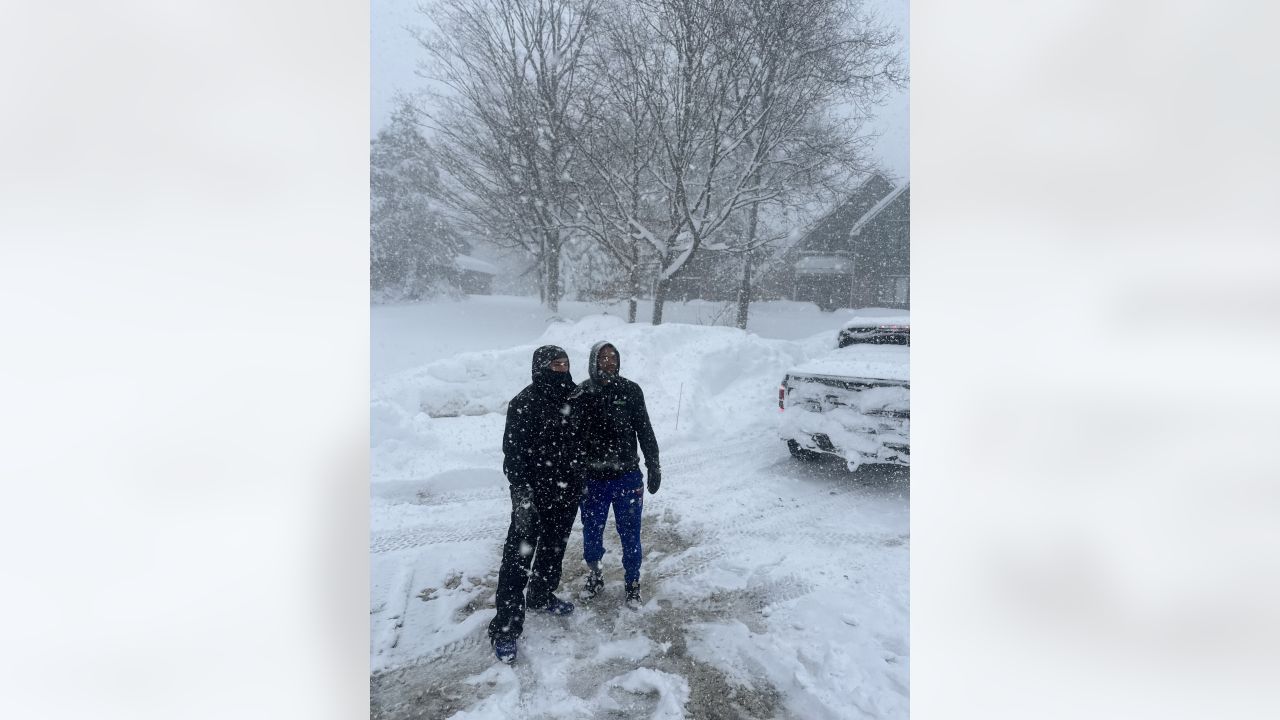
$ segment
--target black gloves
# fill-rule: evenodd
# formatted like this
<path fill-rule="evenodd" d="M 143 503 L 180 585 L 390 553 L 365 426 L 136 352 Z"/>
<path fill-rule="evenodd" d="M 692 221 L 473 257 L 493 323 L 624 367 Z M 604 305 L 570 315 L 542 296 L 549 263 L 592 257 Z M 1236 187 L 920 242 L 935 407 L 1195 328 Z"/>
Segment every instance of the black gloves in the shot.
<path fill-rule="evenodd" d="M 647 485 L 649 494 L 655 494 L 658 490 L 661 484 L 661 472 L 660 467 L 656 466 L 646 468 L 648 471 Z"/>

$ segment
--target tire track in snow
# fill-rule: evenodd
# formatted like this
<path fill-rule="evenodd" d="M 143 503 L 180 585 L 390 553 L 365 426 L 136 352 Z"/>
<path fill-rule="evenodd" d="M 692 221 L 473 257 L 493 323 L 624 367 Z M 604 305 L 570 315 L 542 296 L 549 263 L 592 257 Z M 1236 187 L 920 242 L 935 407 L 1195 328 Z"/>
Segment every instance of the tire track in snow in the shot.
<path fill-rule="evenodd" d="M 713 545 L 708 547 L 697 547 L 678 556 L 666 558 L 657 562 L 652 574 L 653 580 L 665 580 L 678 577 L 695 575 L 710 567 L 712 563 L 726 555 L 726 551 L 720 545 Z"/>
<path fill-rule="evenodd" d="M 826 478 L 805 479 L 806 485 L 785 487 L 786 495 L 776 496 L 769 505 L 760 507 L 753 515 L 739 517 L 734 523 L 721 529 L 725 536 L 791 541 L 809 540 L 819 547 L 842 546 L 887 547 L 909 546 L 910 533 L 890 532 L 847 532 L 821 529 L 822 522 L 830 519 L 854 517 L 883 502 L 874 489 L 867 487 L 838 467 L 839 472 L 832 474 L 828 482 L 814 485 L 812 481 Z"/>
<path fill-rule="evenodd" d="M 409 600 L 412 590 L 414 571 L 413 566 L 403 566 L 397 578 L 388 594 L 384 604 L 389 605 L 393 608 L 394 614 L 382 620 L 383 624 L 378 636 L 378 655 L 398 646 L 401 630 L 405 621 Z"/>
<path fill-rule="evenodd" d="M 422 496 L 424 505 L 433 506 L 439 506 L 487 501 L 505 500 L 510 497 L 509 491 L 505 489 L 488 490 L 464 492 L 446 493 L 438 495 L 425 494 Z"/>
<path fill-rule="evenodd" d="M 483 626 L 479 629 L 457 640 L 447 643 L 425 657 L 424 662 L 433 664 L 437 663 L 456 664 L 461 660 L 482 660 L 487 664 L 490 659 L 490 650 L 487 635 L 487 626 Z"/>
<path fill-rule="evenodd" d="M 728 460 L 753 455 L 760 444 L 759 438 L 740 438 L 717 446 L 714 453 L 707 451 L 705 447 L 681 447 L 662 459 L 664 481 L 667 477 L 674 477 L 678 475 L 693 475 L 713 465 L 723 464 Z"/>
<path fill-rule="evenodd" d="M 482 672 L 494 663 L 487 641 L 486 630 L 482 627 L 465 636 L 442 646 L 434 652 L 416 660 L 412 664 L 376 671 L 370 676 L 370 720 L 388 720 L 392 718 L 447 718 L 479 701 L 493 689 L 467 683 L 463 680 Z"/>
<path fill-rule="evenodd" d="M 773 606 L 803 597 L 815 591 L 818 586 L 803 577 L 796 575 L 787 575 L 782 577 L 767 579 L 763 582 L 738 589 L 715 590 L 707 597 L 692 600 L 688 605 L 716 616 L 725 616 L 740 617 L 749 613 L 761 614 Z"/>
<path fill-rule="evenodd" d="M 760 539 L 793 541 L 799 539 L 808 540 L 816 546 L 825 547 L 835 546 L 840 547 L 904 548 L 909 549 L 910 538 L 908 534 L 894 533 L 853 533 L 833 532 L 811 529 L 796 529 L 793 522 L 785 523 L 769 523 L 764 527 L 747 527 L 736 530 L 734 535 Z"/>
<path fill-rule="evenodd" d="M 500 524 L 491 524 L 468 528 L 439 528 L 434 526 L 420 527 L 372 538 L 370 548 L 372 553 L 382 553 L 429 545 L 459 542 L 468 542 L 499 537 L 507 531 L 508 523 L 504 522 Z"/>

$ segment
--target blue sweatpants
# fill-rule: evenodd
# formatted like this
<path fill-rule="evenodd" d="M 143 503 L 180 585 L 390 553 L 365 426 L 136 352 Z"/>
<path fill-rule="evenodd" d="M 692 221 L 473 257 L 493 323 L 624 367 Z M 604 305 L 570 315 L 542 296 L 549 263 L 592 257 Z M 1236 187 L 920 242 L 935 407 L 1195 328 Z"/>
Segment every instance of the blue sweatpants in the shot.
<path fill-rule="evenodd" d="M 644 487 L 642 473 L 638 469 L 616 478 L 588 480 L 580 508 L 583 527 L 584 560 L 588 563 L 598 563 L 604 555 L 603 534 L 610 506 L 613 507 L 616 528 L 622 545 L 622 559 L 625 583 L 633 583 L 639 580 L 642 557 L 642 550 L 640 537 Z"/>

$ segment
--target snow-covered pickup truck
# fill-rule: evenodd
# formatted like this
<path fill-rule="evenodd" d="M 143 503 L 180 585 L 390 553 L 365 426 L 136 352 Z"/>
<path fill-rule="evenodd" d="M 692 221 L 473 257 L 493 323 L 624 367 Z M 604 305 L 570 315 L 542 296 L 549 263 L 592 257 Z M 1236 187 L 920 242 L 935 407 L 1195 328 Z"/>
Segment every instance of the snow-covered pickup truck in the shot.
<path fill-rule="evenodd" d="M 853 319 L 839 330 L 837 349 L 789 370 L 779 389 L 778 403 L 782 418 L 780 434 L 794 457 L 811 460 L 824 453 L 843 457 L 851 470 L 862 464 L 910 465 L 909 426 L 910 420 L 909 315 Z"/>

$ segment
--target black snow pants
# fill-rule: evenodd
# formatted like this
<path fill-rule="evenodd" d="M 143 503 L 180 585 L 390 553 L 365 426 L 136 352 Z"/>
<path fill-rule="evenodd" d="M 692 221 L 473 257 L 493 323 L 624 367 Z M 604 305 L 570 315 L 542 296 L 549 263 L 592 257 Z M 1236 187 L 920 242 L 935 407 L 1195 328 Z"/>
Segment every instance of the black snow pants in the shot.
<path fill-rule="evenodd" d="M 526 487 L 512 485 L 511 489 L 512 509 L 510 524 L 504 547 L 495 600 L 497 614 L 490 624 L 488 631 L 491 640 L 518 638 L 522 635 L 526 604 L 525 589 L 528 585 L 527 607 L 538 608 L 548 604 L 560 581 L 563 557 L 577 512 L 579 499 L 576 495 L 565 497 L 558 494 L 549 496 L 535 492 Z"/>

